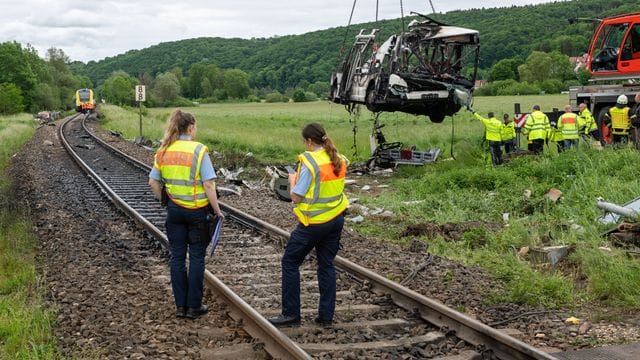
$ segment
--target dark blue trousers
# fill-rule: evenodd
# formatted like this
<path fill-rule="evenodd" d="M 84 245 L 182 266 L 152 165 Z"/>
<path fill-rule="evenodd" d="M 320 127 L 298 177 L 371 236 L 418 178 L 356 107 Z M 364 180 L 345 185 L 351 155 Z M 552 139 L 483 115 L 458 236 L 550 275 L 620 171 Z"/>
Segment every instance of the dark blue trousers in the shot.
<path fill-rule="evenodd" d="M 167 207 L 168 216 L 165 223 L 167 235 L 169 241 L 171 257 L 170 262 L 171 283 L 176 306 L 181 307 L 199 308 L 202 304 L 204 271 L 204 264 L 207 242 L 203 241 L 193 244 L 188 244 L 189 230 L 193 231 L 195 224 L 205 221 L 208 212 L 207 207 L 195 210 L 183 208 L 169 201 Z M 187 273 L 186 264 L 186 256 L 189 251 L 189 268 Z"/>
<path fill-rule="evenodd" d="M 336 276 L 334 260 L 339 248 L 342 229 L 344 224 L 344 215 L 342 214 L 328 222 L 323 224 L 305 226 L 299 223 L 288 241 L 282 260 L 282 314 L 286 316 L 300 316 L 300 273 L 299 268 L 310 251 L 315 247 L 317 260 L 317 273 L 320 296 L 318 312 L 318 317 L 322 320 L 333 320 L 336 298 Z"/>

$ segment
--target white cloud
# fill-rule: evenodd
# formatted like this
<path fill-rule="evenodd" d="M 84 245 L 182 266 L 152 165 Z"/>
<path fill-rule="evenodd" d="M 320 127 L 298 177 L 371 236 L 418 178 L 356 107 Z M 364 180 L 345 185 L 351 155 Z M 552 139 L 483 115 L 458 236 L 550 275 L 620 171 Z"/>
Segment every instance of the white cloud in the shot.
<path fill-rule="evenodd" d="M 117 55 L 132 49 L 141 49 L 161 42 L 207 36 L 218 37 L 268 37 L 279 35 L 299 34 L 347 24 L 353 2 L 341 0 L 312 1 L 308 0 L 257 1 L 253 0 L 219 1 L 194 0 L 182 1 L 156 0 L 113 0 L 93 2 L 82 2 L 55 0 L 4 0 L 0 17 L 0 41 L 15 41 L 32 44 L 42 56 L 49 47 L 59 47 L 73 60 L 89 61 Z M 470 0 L 460 0 L 456 2 L 433 1 L 437 13 L 459 9 L 520 5 L 547 2 L 552 0 L 514 0 L 508 1 L 490 0 L 481 2 Z M 376 20 L 375 1 L 360 1 L 355 8 L 352 23 L 370 22 Z M 401 15 L 398 1 L 379 1 L 379 20 L 397 18 Z M 404 15 L 408 15 L 412 11 L 431 14 L 429 3 L 423 0 L 403 0 Z"/>

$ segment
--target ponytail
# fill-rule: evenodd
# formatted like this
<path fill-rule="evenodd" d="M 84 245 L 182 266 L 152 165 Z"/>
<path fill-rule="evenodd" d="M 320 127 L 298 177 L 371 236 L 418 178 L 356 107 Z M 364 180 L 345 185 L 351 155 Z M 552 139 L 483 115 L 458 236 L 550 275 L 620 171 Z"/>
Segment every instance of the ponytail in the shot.
<path fill-rule="evenodd" d="M 161 144 L 160 149 L 164 151 L 174 142 L 177 140 L 180 135 L 187 133 L 187 130 L 190 125 L 195 124 L 195 119 L 193 115 L 189 113 L 181 111 L 180 109 L 175 109 L 172 113 L 167 121 L 164 135 Z"/>
<path fill-rule="evenodd" d="M 327 135 L 325 130 L 320 124 L 316 123 L 310 123 L 304 127 L 302 131 L 302 135 L 304 139 L 311 139 L 314 143 L 323 147 L 329 156 L 331 161 L 333 165 L 333 170 L 335 176 L 339 175 L 342 169 L 342 159 L 338 152 L 338 151 L 333 142 Z"/>
<path fill-rule="evenodd" d="M 342 159 L 338 153 L 337 149 L 332 141 L 329 137 L 325 136 L 325 140 L 323 144 L 323 147 L 329 156 L 332 163 L 334 167 L 333 169 L 334 175 L 338 176 L 341 170 L 342 166 Z"/>

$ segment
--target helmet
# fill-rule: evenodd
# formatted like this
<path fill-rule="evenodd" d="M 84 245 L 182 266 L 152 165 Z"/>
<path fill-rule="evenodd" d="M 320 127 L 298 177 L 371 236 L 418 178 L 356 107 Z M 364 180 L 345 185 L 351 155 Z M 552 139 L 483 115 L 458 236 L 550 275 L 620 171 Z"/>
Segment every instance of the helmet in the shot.
<path fill-rule="evenodd" d="M 628 103 L 628 99 L 626 95 L 623 94 L 618 97 L 616 102 L 617 104 L 626 105 Z"/>

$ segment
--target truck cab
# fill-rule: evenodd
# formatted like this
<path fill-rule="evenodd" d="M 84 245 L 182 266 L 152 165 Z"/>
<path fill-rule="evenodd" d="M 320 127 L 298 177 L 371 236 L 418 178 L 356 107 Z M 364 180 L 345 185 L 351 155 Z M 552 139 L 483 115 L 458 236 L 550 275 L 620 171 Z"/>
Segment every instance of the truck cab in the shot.
<path fill-rule="evenodd" d="M 595 78 L 617 79 L 640 78 L 640 13 L 634 13 L 617 16 L 604 19 L 600 22 L 594 34 L 589 48 L 588 59 L 588 69 L 591 75 Z"/>

